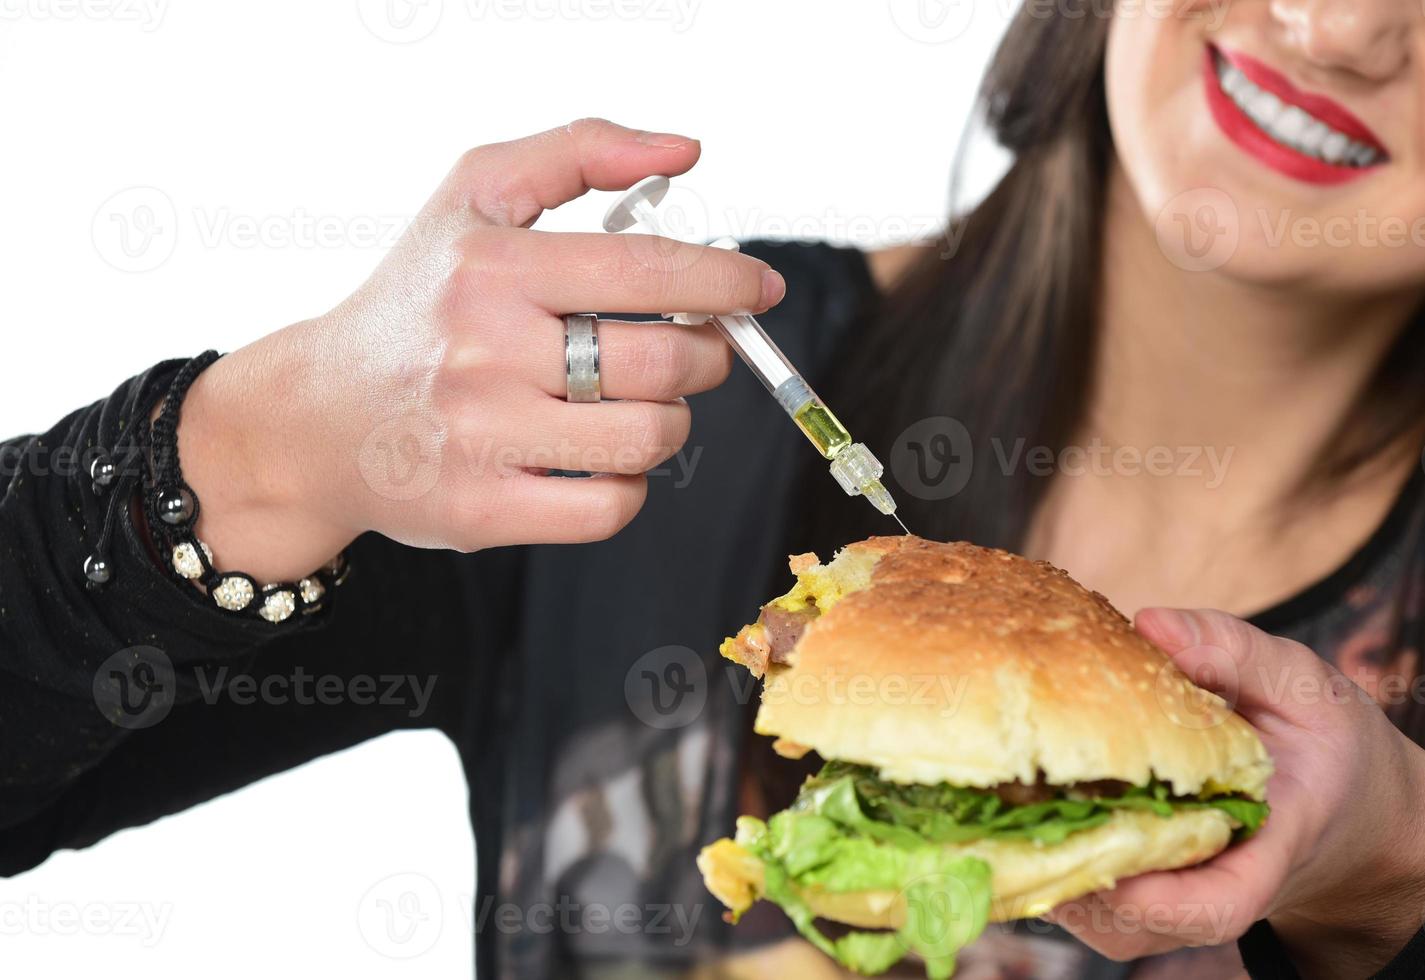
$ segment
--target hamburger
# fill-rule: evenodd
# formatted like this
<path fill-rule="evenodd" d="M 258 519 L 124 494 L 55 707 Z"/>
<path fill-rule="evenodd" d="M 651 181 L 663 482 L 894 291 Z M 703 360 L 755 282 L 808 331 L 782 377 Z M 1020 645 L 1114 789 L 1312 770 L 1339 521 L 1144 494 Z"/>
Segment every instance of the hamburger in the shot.
<path fill-rule="evenodd" d="M 1144 872 L 1193 866 L 1257 830 L 1268 817 L 1264 791 L 1273 764 L 1253 729 L 1218 697 L 1197 687 L 1103 598 L 1049 564 L 966 543 L 940 543 L 909 536 L 873 538 L 850 545 L 824 565 L 812 554 L 790 558 L 796 584 L 720 649 L 764 681 L 754 732 L 775 738 L 774 751 L 792 759 L 816 752 L 823 764 L 788 808 L 765 819 L 739 817 L 735 836 L 705 846 L 697 860 L 705 882 L 734 921 L 758 899 L 776 903 L 805 938 L 849 969 L 869 975 L 883 972 L 909 953 L 920 955 L 931 978 L 950 977 L 957 952 L 992 922 L 1042 915 L 1054 906 Z"/>

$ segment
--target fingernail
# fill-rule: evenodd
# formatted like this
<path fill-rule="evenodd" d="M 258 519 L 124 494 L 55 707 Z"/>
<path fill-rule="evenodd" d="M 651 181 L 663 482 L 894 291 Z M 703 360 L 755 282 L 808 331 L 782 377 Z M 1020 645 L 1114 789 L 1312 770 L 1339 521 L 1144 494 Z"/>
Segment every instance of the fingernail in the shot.
<path fill-rule="evenodd" d="M 1162 643 L 1175 649 L 1184 649 L 1197 643 L 1199 634 L 1195 620 L 1190 612 L 1183 610 L 1159 607 L 1142 610 L 1138 616 L 1139 622 L 1145 622 L 1154 635 Z"/>
<path fill-rule="evenodd" d="M 680 148 L 696 141 L 689 137 L 675 134 L 642 131 L 637 136 L 637 141 L 642 144 L 655 147 L 671 149 Z"/>
<path fill-rule="evenodd" d="M 786 295 L 786 284 L 784 278 L 774 270 L 769 269 L 763 272 L 762 283 L 762 305 L 765 310 L 778 304 Z"/>

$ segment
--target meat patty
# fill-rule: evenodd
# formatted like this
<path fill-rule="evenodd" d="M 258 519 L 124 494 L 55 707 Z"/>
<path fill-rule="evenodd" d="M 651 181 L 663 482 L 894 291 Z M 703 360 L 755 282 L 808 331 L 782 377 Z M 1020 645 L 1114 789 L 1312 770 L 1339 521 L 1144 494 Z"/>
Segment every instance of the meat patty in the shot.
<path fill-rule="evenodd" d="M 769 650 L 770 662 L 785 665 L 788 661 L 788 655 L 800 639 L 808 624 L 820 614 L 815 604 L 810 604 L 802 609 L 791 611 L 772 605 L 764 606 L 759 619 L 766 633 Z"/>
<path fill-rule="evenodd" d="M 800 610 L 792 611 L 770 604 L 763 608 L 757 622 L 742 629 L 736 637 L 722 646 L 723 655 L 746 667 L 756 677 L 763 677 L 770 664 L 784 665 L 788 663 L 790 653 L 800 639 L 807 625 L 820 614 L 813 601 Z"/>
<path fill-rule="evenodd" d="M 989 789 L 1007 805 L 1016 806 L 1045 802 L 1054 798 L 1062 791 L 1069 791 L 1085 797 L 1120 797 L 1129 787 L 1128 783 L 1115 780 L 1103 780 L 1075 783 L 1063 788 L 1047 784 L 1042 775 L 1034 784 L 1025 784 L 1018 781 L 1000 784 Z"/>

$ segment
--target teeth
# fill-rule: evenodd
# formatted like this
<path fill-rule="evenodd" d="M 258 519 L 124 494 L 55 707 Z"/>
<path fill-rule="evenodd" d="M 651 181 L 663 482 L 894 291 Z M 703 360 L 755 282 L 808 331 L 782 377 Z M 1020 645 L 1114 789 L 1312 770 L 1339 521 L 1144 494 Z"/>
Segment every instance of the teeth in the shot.
<path fill-rule="evenodd" d="M 1282 102 L 1270 92 L 1260 91 L 1252 99 L 1246 109 L 1249 116 L 1262 127 L 1269 130 L 1285 107 Z"/>
<path fill-rule="evenodd" d="M 1302 152 L 1315 156 L 1321 156 L 1320 149 L 1323 142 L 1332 132 L 1321 120 L 1312 119 L 1302 134 L 1299 148 Z"/>
<path fill-rule="evenodd" d="M 1219 84 L 1223 92 L 1268 135 L 1276 141 L 1300 152 L 1334 165 L 1365 167 L 1378 162 L 1383 156 L 1375 148 L 1351 139 L 1345 134 L 1335 130 L 1297 106 L 1285 104 L 1276 95 L 1257 86 L 1239 69 L 1218 55 L 1216 64 Z"/>
<path fill-rule="evenodd" d="M 1322 158 L 1333 165 L 1341 163 L 1349 147 L 1350 140 L 1344 134 L 1337 132 L 1332 132 L 1321 141 L 1320 152 Z"/>
<path fill-rule="evenodd" d="M 1349 152 L 1349 162 L 1360 167 L 1369 166 L 1378 161 L 1381 155 L 1378 151 L 1373 148 L 1357 143 Z"/>
<path fill-rule="evenodd" d="M 1241 71 L 1224 60 L 1219 60 L 1219 77 L 1222 88 L 1230 95 L 1235 95 L 1244 83 L 1250 84 Z"/>
<path fill-rule="evenodd" d="M 1299 146 L 1303 133 L 1312 120 L 1300 107 L 1290 106 L 1276 121 L 1274 125 L 1274 131 L 1281 141 L 1294 148 Z"/>

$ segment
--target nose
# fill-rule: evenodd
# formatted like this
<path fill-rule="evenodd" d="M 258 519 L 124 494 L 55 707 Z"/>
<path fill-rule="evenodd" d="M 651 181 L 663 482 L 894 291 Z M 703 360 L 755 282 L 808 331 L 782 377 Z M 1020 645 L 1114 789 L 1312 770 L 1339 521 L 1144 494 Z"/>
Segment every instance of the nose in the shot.
<path fill-rule="evenodd" d="M 1285 42 L 1309 61 L 1323 68 L 1348 71 L 1371 80 L 1382 81 L 1393 77 L 1402 70 L 1409 58 L 1413 33 L 1425 22 L 1420 4 L 1414 0 L 1271 0 L 1271 15 L 1282 29 Z"/>

